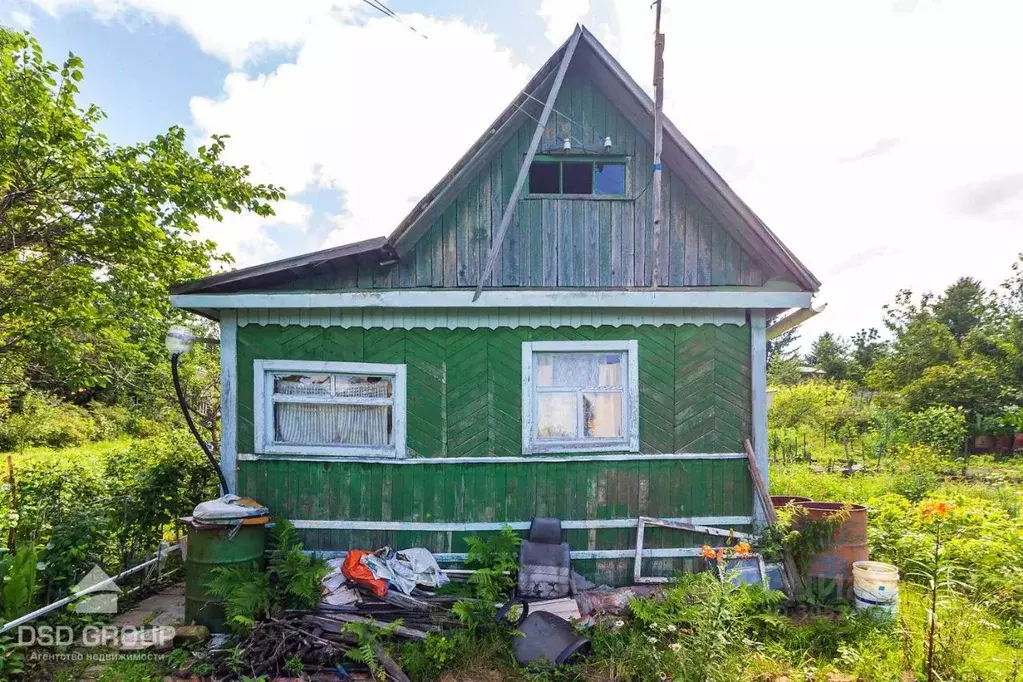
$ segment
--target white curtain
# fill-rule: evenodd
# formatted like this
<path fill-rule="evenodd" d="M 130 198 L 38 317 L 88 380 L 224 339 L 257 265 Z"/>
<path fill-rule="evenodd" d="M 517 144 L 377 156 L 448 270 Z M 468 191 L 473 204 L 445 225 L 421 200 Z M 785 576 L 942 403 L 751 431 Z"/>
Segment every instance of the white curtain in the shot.
<path fill-rule="evenodd" d="M 276 441 L 285 444 L 300 444 L 323 445 L 337 444 L 350 445 L 390 445 L 391 408 L 387 406 L 374 406 L 356 405 L 277 403 L 275 407 Z"/>
<path fill-rule="evenodd" d="M 383 405 L 324 404 L 279 402 L 274 404 L 275 438 L 278 443 L 300 445 L 357 445 L 378 446 L 389 445 L 391 441 L 391 407 Z M 275 377 L 274 390 L 276 395 L 302 396 L 387 398 L 391 396 L 391 380 L 386 378 L 338 375 L 289 375 Z"/>

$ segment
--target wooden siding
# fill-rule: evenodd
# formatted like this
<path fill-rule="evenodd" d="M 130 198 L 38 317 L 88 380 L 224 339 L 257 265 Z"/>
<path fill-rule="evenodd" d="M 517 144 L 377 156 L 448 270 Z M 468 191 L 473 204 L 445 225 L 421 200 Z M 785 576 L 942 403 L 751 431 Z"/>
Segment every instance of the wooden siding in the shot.
<path fill-rule="evenodd" d="M 628 199 L 567 199 L 526 197 L 521 200 L 487 285 L 503 287 L 590 287 L 615 288 L 651 286 L 653 252 L 650 180 L 653 144 L 601 92 L 581 70 L 570 70 L 541 143 L 541 150 L 560 147 L 559 138 L 572 137 L 574 145 L 600 146 L 607 135 L 629 158 Z M 327 290 L 428 287 L 475 287 L 536 123 L 528 119 L 501 150 L 397 264 L 381 266 L 370 263 L 326 264 L 315 274 L 279 286 L 286 290 Z M 666 167 L 664 175 L 664 214 L 658 284 L 663 286 L 762 285 L 767 278 L 757 261 L 744 251 L 671 169 Z"/>
<path fill-rule="evenodd" d="M 639 350 L 640 412 L 640 448 L 642 453 L 701 452 L 742 452 L 742 440 L 750 436 L 751 413 L 750 337 L 748 325 L 684 325 L 558 328 L 438 329 L 376 329 L 252 325 L 238 329 L 238 449 L 244 453 L 253 451 L 253 361 L 257 359 L 283 359 L 407 364 L 407 444 L 409 457 L 521 456 L 521 343 L 525 341 L 638 339 Z"/>
<path fill-rule="evenodd" d="M 490 464 L 429 464 L 405 465 L 334 462 L 250 461 L 240 462 L 240 492 L 269 506 L 273 514 L 293 519 L 336 519 L 348 521 L 476 522 L 527 521 L 538 514 L 566 519 L 634 519 L 641 515 L 659 517 L 700 516 L 748 516 L 752 514 L 751 486 L 744 459 L 725 460 L 645 461 Z M 425 546 L 435 552 L 466 552 L 464 538 L 475 533 L 343 530 L 303 530 L 306 548 L 327 551 L 361 548 Z M 566 538 L 573 550 L 632 549 L 635 545 L 635 529 L 566 530 Z M 633 559 L 573 560 L 573 568 L 594 580 L 618 585 L 631 583 Z M 721 542 L 698 534 L 648 527 L 645 534 L 644 547 L 697 547 L 705 543 Z M 692 559 L 646 559 L 644 573 L 666 575 L 677 570 L 693 570 L 702 562 Z"/>

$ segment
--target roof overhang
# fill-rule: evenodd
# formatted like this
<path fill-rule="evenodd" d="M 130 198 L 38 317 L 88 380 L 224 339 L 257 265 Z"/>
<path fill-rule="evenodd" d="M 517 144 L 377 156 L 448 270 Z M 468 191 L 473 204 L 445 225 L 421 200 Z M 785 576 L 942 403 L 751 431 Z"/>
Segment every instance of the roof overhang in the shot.
<path fill-rule="evenodd" d="M 396 260 L 397 256 L 386 237 L 376 237 L 370 239 L 276 261 L 222 273 L 176 286 L 171 289 L 172 295 L 190 294 L 198 292 L 211 293 L 221 290 L 230 290 L 233 286 L 241 284 L 252 288 L 273 286 L 304 275 L 327 263 L 349 260 L 360 260 L 378 263 L 388 260 Z"/>
<path fill-rule="evenodd" d="M 594 290 L 485 290 L 476 305 L 480 307 L 529 308 L 584 308 L 604 307 L 627 308 L 689 308 L 750 309 L 803 308 L 811 306 L 811 292 L 748 287 L 714 287 L 710 288 L 614 291 Z M 179 294 L 171 297 L 174 306 L 207 314 L 213 310 L 227 309 L 396 308 L 435 308 L 472 307 L 473 290 L 385 290 L 372 291 L 317 293 L 267 293 Z"/>

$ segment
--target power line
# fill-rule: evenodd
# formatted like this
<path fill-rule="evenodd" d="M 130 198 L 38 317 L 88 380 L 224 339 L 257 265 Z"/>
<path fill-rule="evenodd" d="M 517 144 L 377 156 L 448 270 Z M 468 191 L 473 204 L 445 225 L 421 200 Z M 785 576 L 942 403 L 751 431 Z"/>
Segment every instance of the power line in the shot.
<path fill-rule="evenodd" d="M 366 4 L 378 11 L 384 15 L 397 21 L 419 35 L 426 39 L 426 35 L 419 32 L 412 26 L 404 21 L 380 0 L 361 0 Z"/>

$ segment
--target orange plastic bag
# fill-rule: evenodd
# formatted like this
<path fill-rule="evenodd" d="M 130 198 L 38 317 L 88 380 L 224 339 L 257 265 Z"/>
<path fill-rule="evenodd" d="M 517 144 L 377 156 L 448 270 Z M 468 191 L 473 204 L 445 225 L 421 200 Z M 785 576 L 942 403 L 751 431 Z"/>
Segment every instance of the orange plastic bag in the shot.
<path fill-rule="evenodd" d="M 372 553 L 364 550 L 349 550 L 342 565 L 342 573 L 348 578 L 368 587 L 376 597 L 381 598 L 385 596 L 388 590 L 388 583 L 384 580 L 375 578 L 369 568 L 361 563 L 361 557 Z"/>

